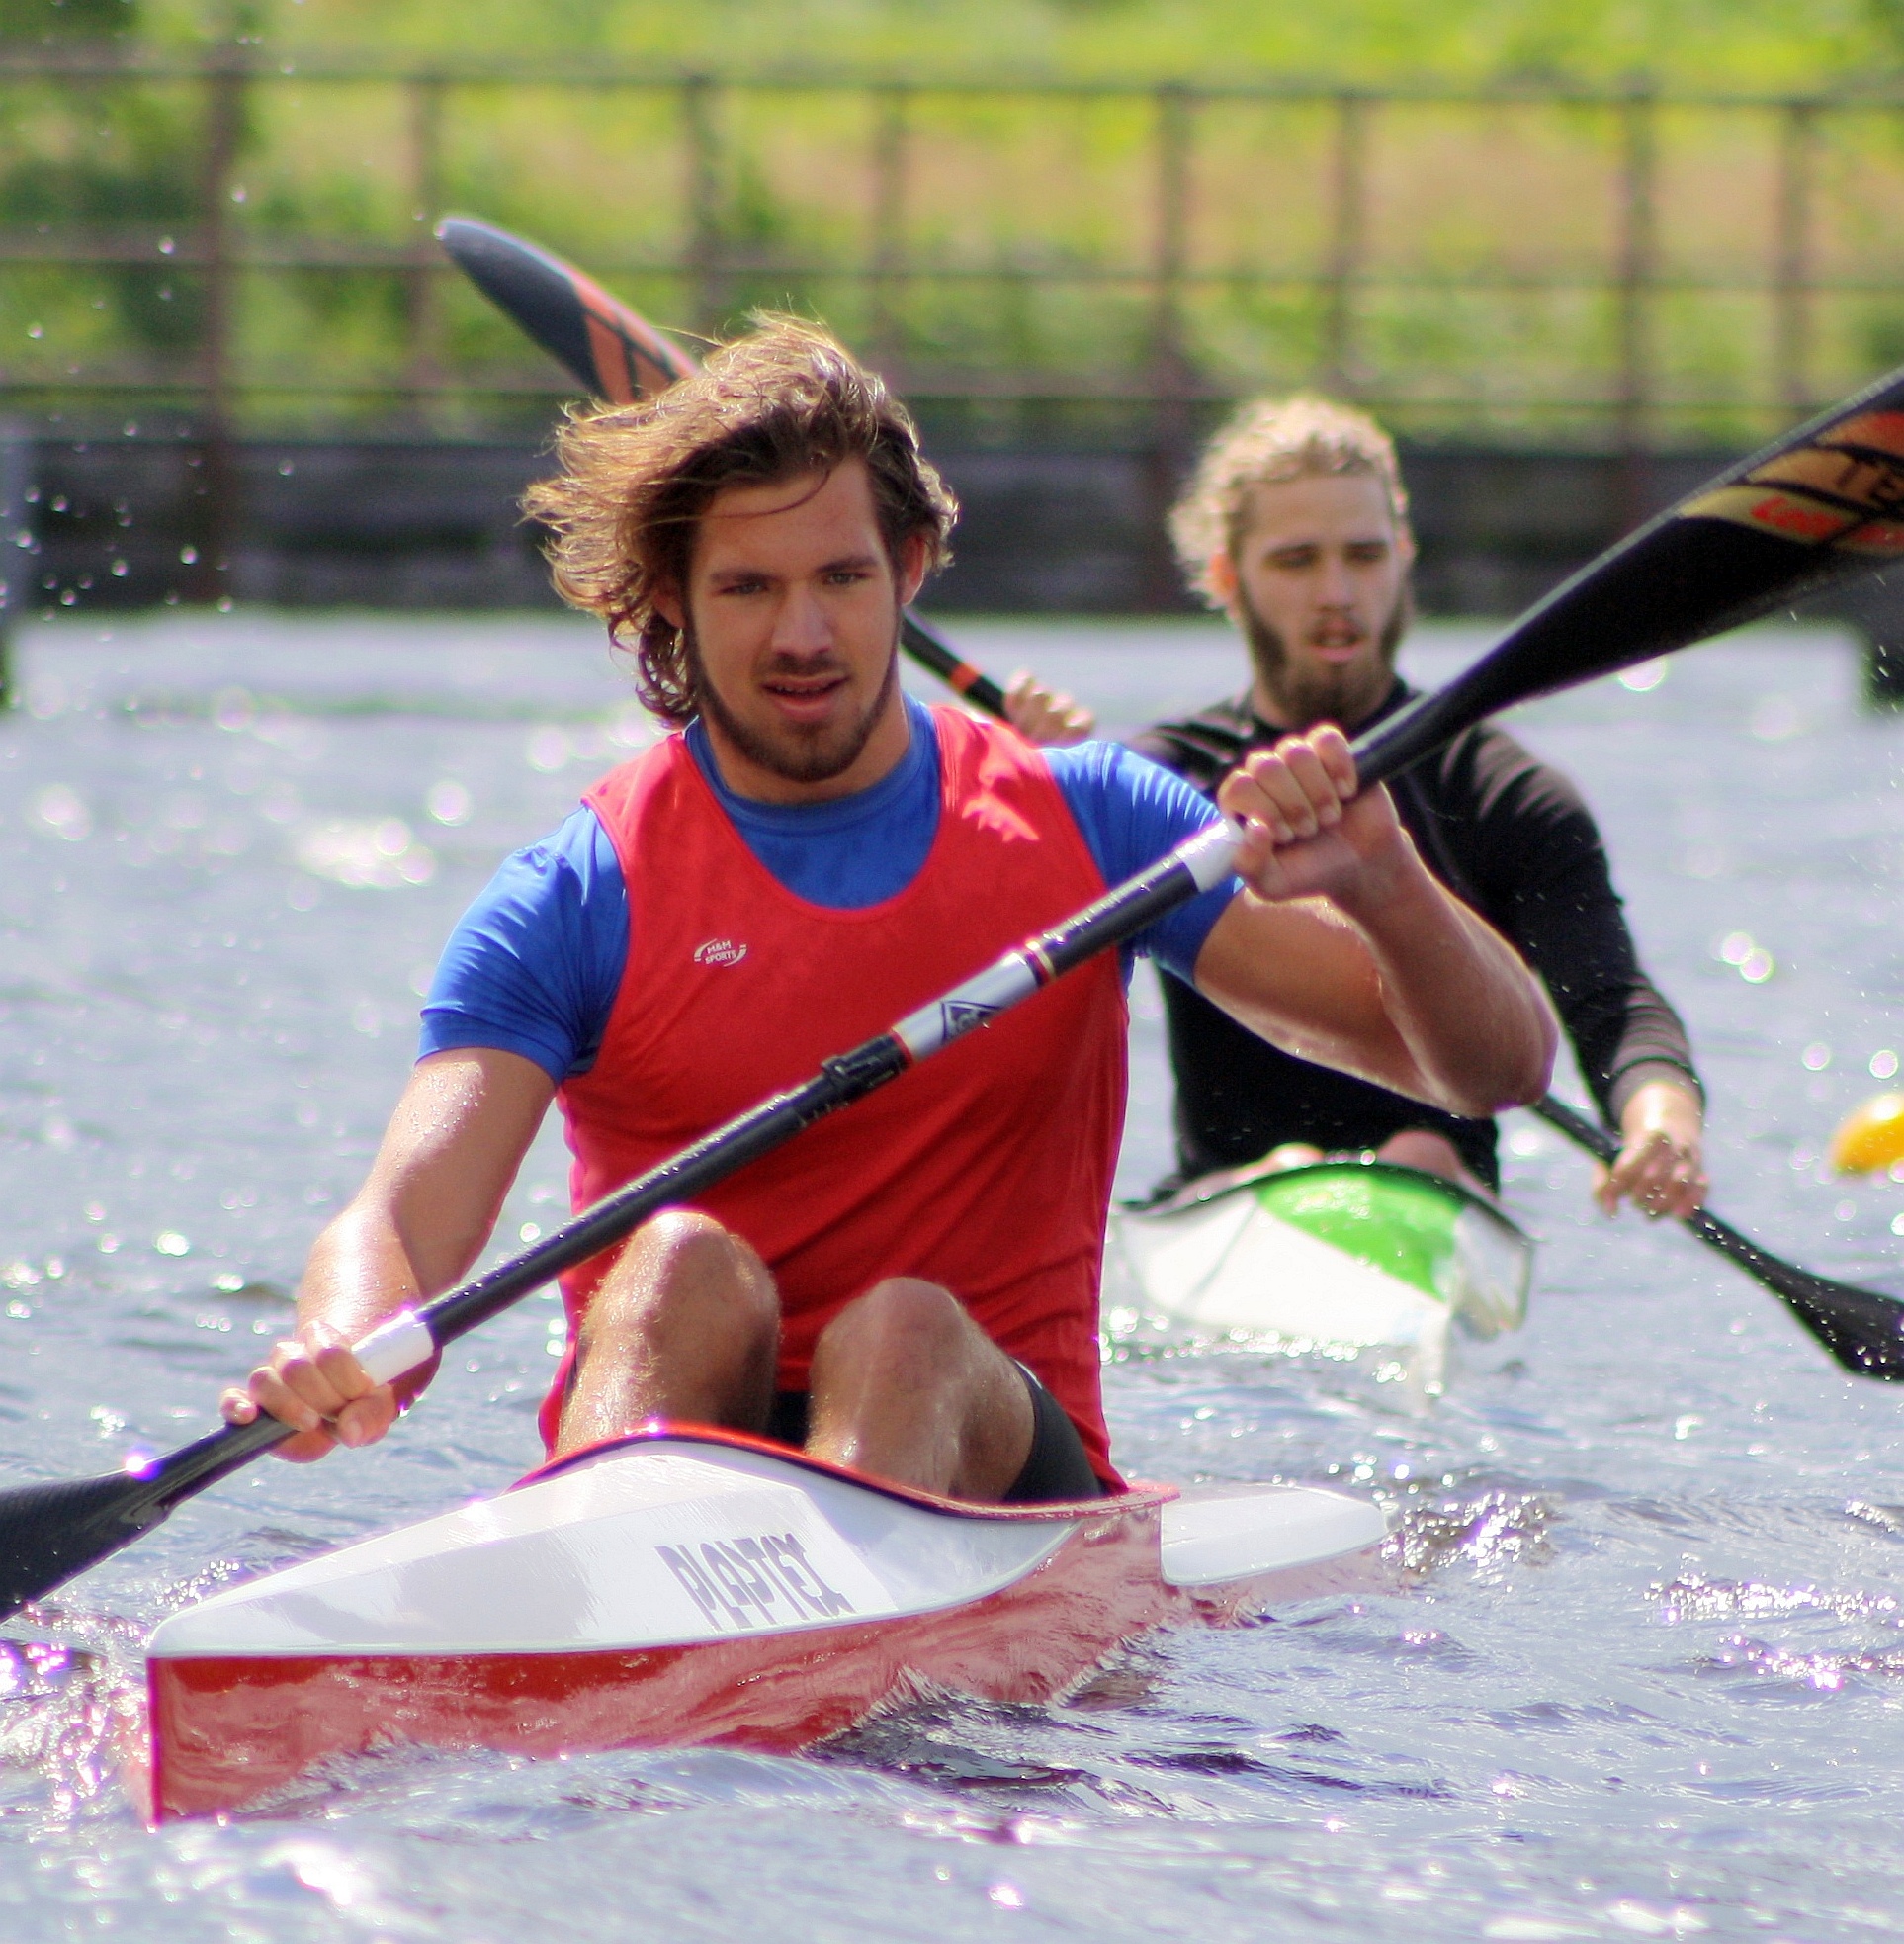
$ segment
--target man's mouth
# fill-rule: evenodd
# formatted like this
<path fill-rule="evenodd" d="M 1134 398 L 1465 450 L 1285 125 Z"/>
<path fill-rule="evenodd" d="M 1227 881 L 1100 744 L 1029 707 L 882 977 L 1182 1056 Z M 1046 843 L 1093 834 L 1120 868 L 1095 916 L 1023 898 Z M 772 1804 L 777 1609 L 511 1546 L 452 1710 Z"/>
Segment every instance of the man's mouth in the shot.
<path fill-rule="evenodd" d="M 1366 632 L 1351 624 L 1316 628 L 1309 636 L 1308 645 L 1320 659 L 1333 664 L 1339 664 L 1353 660 L 1362 650 L 1368 639 Z"/>
<path fill-rule="evenodd" d="M 760 682 L 761 690 L 783 715 L 797 722 L 821 721 L 828 714 L 835 699 L 847 684 L 847 677 L 836 670 L 808 676 L 774 675 Z"/>

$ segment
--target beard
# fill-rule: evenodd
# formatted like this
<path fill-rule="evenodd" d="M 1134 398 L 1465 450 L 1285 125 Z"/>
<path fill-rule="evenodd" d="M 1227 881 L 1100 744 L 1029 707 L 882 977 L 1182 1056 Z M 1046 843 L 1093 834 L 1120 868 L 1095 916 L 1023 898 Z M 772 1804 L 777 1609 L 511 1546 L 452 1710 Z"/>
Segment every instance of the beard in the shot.
<path fill-rule="evenodd" d="M 1352 730 L 1379 707 L 1393 686 L 1396 656 L 1414 618 L 1412 581 L 1405 579 L 1379 636 L 1376 665 L 1358 663 L 1313 668 L 1294 665 L 1285 638 L 1255 608 L 1242 588 L 1237 589 L 1242 628 L 1262 692 L 1278 704 L 1279 727 L 1298 734 L 1325 720 Z"/>
<path fill-rule="evenodd" d="M 683 628 L 684 655 L 698 708 L 750 762 L 786 781 L 809 784 L 826 782 L 848 770 L 859 759 L 898 684 L 898 618 L 896 613 L 893 648 L 881 687 L 862 713 L 848 719 L 810 727 L 783 723 L 768 727 L 745 723 L 727 703 L 707 674 L 691 620 Z M 764 669 L 766 676 L 845 673 L 842 666 L 829 659 L 819 662 L 775 655 Z"/>

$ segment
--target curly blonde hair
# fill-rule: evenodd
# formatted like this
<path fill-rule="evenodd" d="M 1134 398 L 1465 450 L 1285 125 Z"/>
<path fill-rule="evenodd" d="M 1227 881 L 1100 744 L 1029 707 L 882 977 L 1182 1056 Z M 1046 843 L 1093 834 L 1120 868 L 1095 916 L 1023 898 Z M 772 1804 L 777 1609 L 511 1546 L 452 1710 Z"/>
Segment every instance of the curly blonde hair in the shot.
<path fill-rule="evenodd" d="M 821 327 L 793 318 L 761 315 L 750 333 L 719 348 L 697 373 L 649 401 L 571 412 L 556 439 L 561 472 L 530 486 L 523 511 L 549 528 L 548 554 L 557 590 L 567 603 L 604 618 L 612 641 L 635 654 L 637 691 L 646 706 L 670 721 L 685 722 L 699 707 L 688 642 L 656 605 L 657 595 L 685 592 L 698 523 L 720 491 L 824 474 L 855 458 L 866 465 L 884 544 L 895 566 L 907 541 L 923 538 L 928 572 L 946 564 L 957 502 L 920 449 L 916 428 L 903 406 Z"/>
<path fill-rule="evenodd" d="M 1223 605 L 1209 578 L 1210 558 L 1221 550 L 1236 555 L 1251 489 L 1256 486 L 1324 475 L 1371 475 L 1381 482 L 1398 531 L 1408 527 L 1408 500 L 1392 439 L 1369 415 L 1317 395 L 1301 394 L 1259 400 L 1246 404 L 1211 442 L 1169 519 L 1171 537 L 1185 577 L 1212 607 Z"/>

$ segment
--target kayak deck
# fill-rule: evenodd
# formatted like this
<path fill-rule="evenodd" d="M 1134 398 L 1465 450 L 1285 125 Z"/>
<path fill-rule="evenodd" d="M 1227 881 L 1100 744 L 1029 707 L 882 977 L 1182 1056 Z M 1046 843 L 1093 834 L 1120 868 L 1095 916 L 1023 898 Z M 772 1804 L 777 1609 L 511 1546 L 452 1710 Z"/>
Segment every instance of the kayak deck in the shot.
<path fill-rule="evenodd" d="M 1383 1514 L 1365 1502 L 1306 1487 L 1228 1485 L 1180 1495 L 1163 1486 L 1068 1505 L 978 1507 L 894 1488 L 736 1433 L 659 1426 L 546 1468 L 509 1492 L 227 1590 L 163 1622 L 148 1645 L 154 1817 L 222 1812 L 272 1794 L 323 1759 L 400 1742 L 534 1754 L 720 1742 L 789 1753 L 852 1726 L 878 1708 L 936 1686 L 1002 1701 L 1046 1702 L 1072 1686 L 1121 1641 L 1171 1619 L 1226 1620 L 1279 1602 L 1379 1582 Z"/>
<path fill-rule="evenodd" d="M 1529 1238 L 1497 1207 L 1457 1184 L 1419 1170 L 1359 1157 L 1282 1169 L 1263 1164 L 1199 1179 L 1158 1207 L 1120 1210 L 1115 1230 L 1118 1249 L 1147 1315 L 1167 1326 L 1208 1338 L 1268 1339 L 1287 1347 L 1357 1349 L 1390 1345 L 1414 1354 L 1424 1381 L 1441 1379 L 1452 1328 L 1483 1339 L 1519 1327 L 1524 1318 L 1534 1249 Z"/>

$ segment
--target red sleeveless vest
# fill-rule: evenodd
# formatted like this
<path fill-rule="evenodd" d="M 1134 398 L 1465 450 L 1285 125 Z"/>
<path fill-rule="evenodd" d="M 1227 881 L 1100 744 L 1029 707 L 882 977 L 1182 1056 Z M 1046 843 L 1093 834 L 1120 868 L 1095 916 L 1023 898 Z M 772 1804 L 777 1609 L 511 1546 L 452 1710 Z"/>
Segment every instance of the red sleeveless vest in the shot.
<path fill-rule="evenodd" d="M 583 1207 L 766 1096 L 808 1078 L 824 1058 L 872 1036 L 1010 946 L 1101 894 L 1104 881 L 1043 757 L 1010 733 L 949 709 L 936 709 L 942 800 L 936 839 L 920 871 L 899 895 L 864 910 L 826 910 L 795 896 L 754 856 L 720 805 L 678 733 L 609 775 L 585 797 L 613 841 L 628 885 L 631 950 L 596 1065 L 562 1088 L 575 1208 Z M 1114 1486 L 1100 1398 L 1097 1316 L 1103 1234 L 1126 1099 L 1127 1015 L 1118 963 L 1107 953 L 716 1188 L 697 1204 L 757 1249 L 777 1279 L 783 1317 L 779 1387 L 805 1390 L 816 1339 L 837 1310 L 888 1276 L 916 1276 L 952 1290 L 994 1341 L 1036 1372 L 1078 1426 L 1096 1473 Z M 606 1252 L 563 1281 L 570 1334 L 612 1259 Z M 542 1413 L 552 1447 L 566 1359 Z"/>

